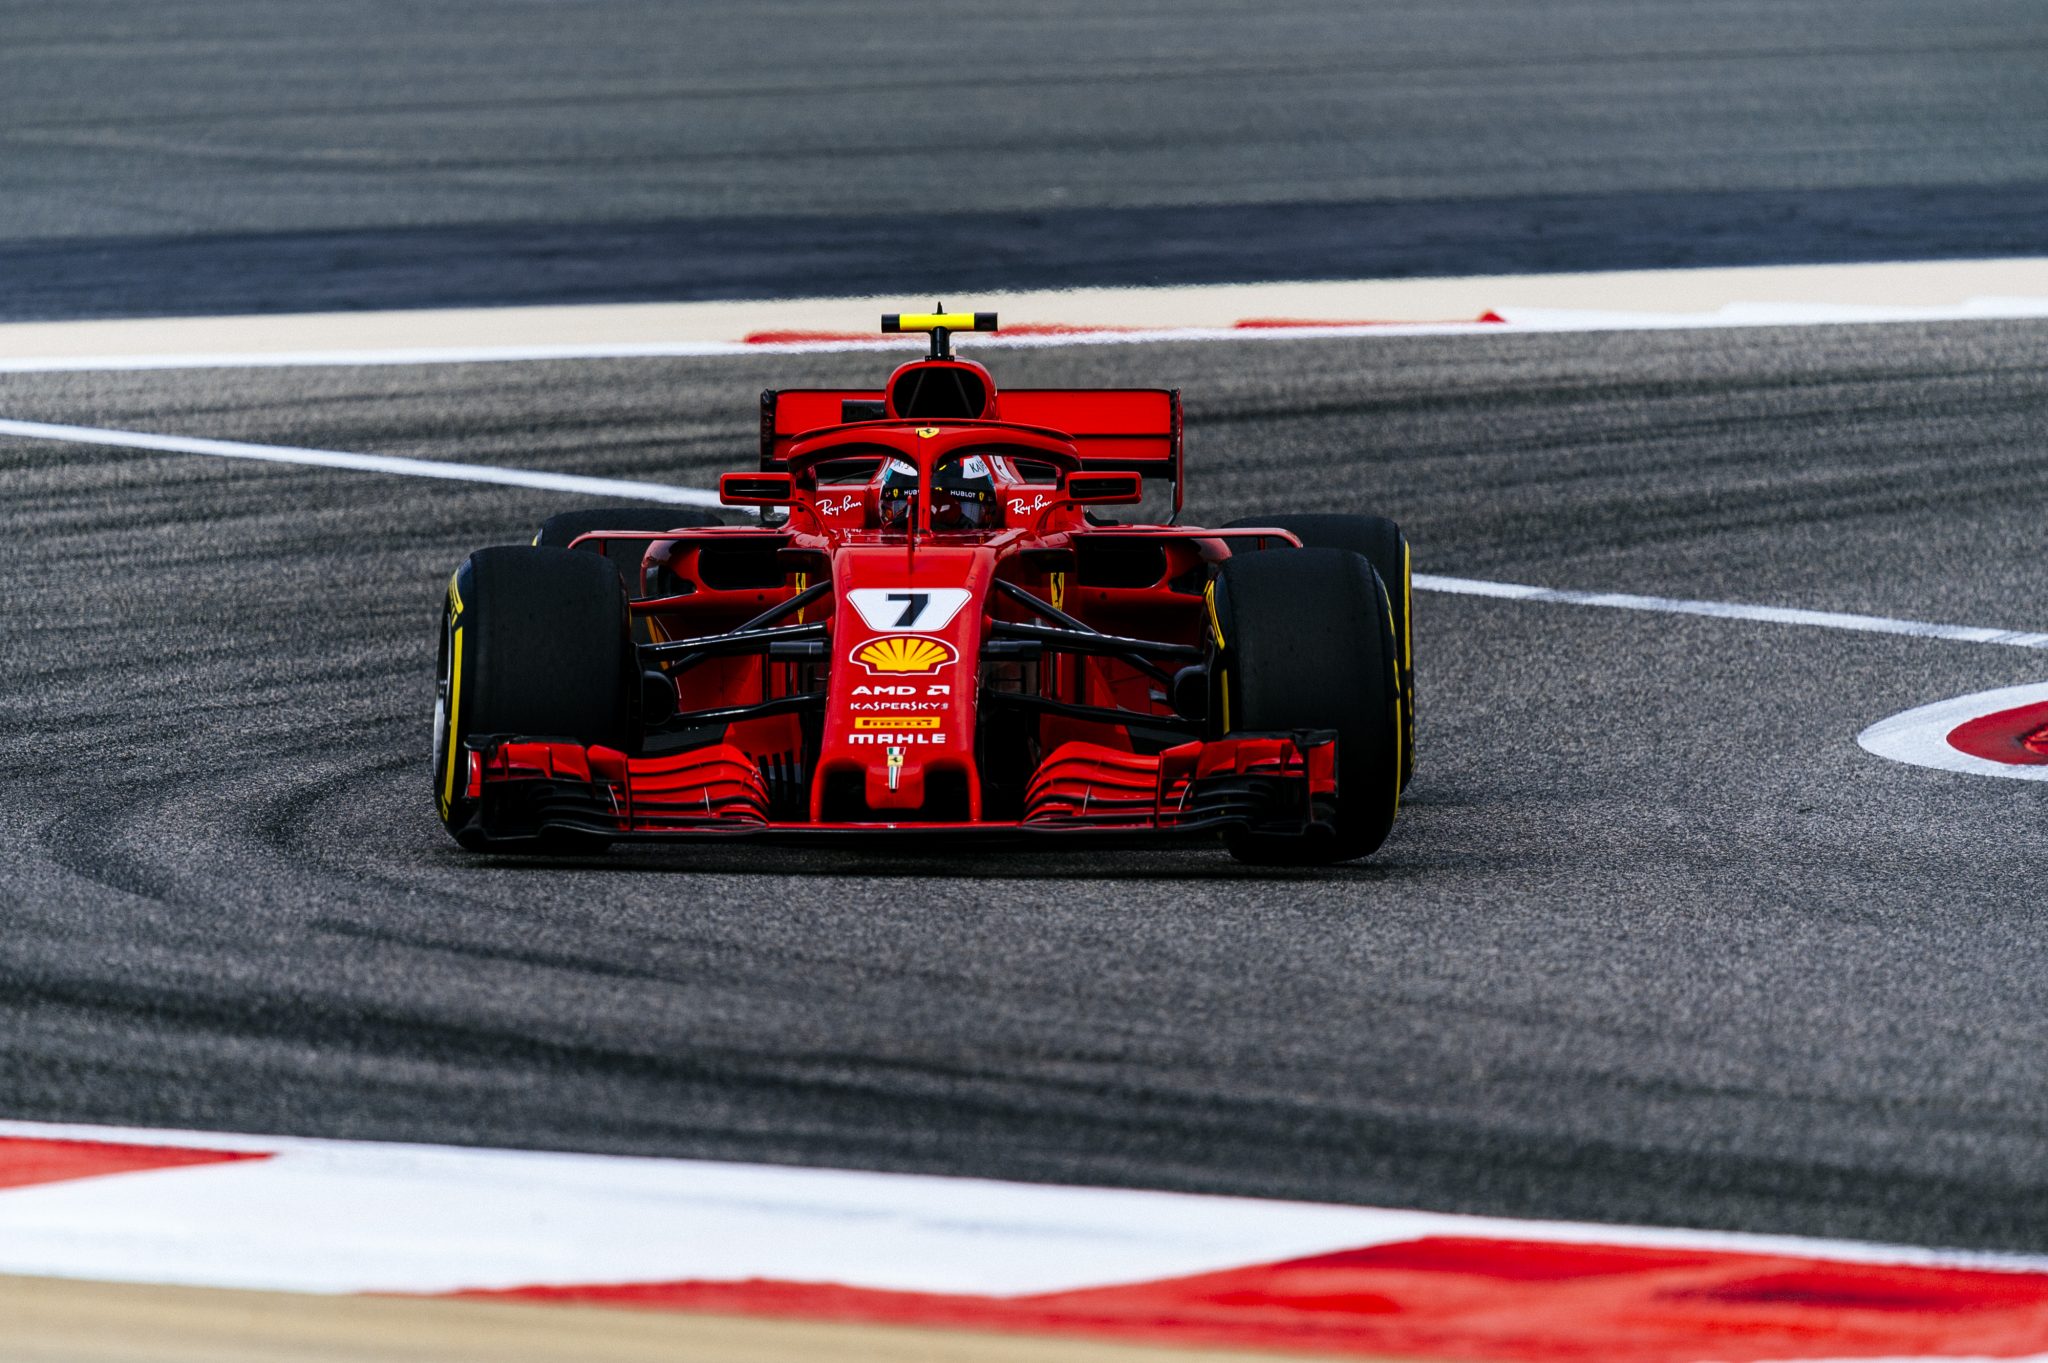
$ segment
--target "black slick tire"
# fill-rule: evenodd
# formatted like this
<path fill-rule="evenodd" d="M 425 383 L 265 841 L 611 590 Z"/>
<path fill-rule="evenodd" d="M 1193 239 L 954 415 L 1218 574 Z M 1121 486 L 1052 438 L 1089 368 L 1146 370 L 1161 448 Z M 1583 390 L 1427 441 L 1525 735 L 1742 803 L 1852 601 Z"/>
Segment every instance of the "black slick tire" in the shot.
<path fill-rule="evenodd" d="M 1403 714 L 1403 788 L 1413 775 L 1416 747 L 1414 642 L 1412 627 L 1412 553 L 1398 523 L 1380 516 L 1330 513 L 1299 513 L 1234 519 L 1223 528 L 1271 527 L 1289 531 L 1307 549 L 1341 549 L 1360 554 L 1370 560 L 1387 590 L 1393 616 Z M 1242 540 L 1232 542 L 1233 553 L 1243 552 L 1250 546 Z"/>
<path fill-rule="evenodd" d="M 516 546 L 488 548 L 471 554 L 451 578 L 442 613 L 435 720 L 434 777 L 437 806 L 445 826 L 464 845 L 477 851 L 488 845 L 468 826 L 476 810 L 465 796 L 462 745 L 472 735 L 507 734 L 559 738 L 633 751 L 633 708 L 639 680 L 621 579 L 601 557 L 554 548 Z M 534 850 L 596 850 L 606 840 L 581 834 L 548 839 Z"/>
<path fill-rule="evenodd" d="M 1227 834 L 1228 846 L 1237 859 L 1258 864 L 1321 864 L 1351 860 L 1371 853 L 1383 843 L 1398 811 L 1403 740 L 1390 603 L 1376 570 L 1363 556 L 1342 549 L 1303 550 L 1235 556 L 1224 563 L 1212 587 L 1218 637 L 1214 712 L 1223 733 L 1333 729 L 1337 734 L 1337 806 L 1333 832 L 1294 836 L 1247 832 Z"/>

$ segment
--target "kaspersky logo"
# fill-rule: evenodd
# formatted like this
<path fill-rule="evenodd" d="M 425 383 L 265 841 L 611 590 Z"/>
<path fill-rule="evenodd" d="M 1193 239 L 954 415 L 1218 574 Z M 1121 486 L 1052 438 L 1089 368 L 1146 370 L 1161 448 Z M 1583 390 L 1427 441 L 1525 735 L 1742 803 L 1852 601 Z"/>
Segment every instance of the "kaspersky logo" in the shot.
<path fill-rule="evenodd" d="M 850 660 L 863 666 L 871 676 L 902 676 L 931 674 L 956 661 L 958 656 L 956 648 L 943 640 L 922 635 L 900 634 L 873 639 L 855 647 L 849 655 Z"/>

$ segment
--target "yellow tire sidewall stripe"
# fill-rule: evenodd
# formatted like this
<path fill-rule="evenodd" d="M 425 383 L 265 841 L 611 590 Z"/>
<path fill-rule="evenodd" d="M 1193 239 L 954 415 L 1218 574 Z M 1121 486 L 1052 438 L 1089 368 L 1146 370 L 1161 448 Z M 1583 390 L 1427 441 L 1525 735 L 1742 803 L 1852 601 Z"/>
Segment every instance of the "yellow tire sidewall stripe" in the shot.
<path fill-rule="evenodd" d="M 460 730 L 459 722 L 463 649 L 463 626 L 458 623 L 453 630 L 450 646 L 451 654 L 450 684 L 445 716 L 447 753 L 441 810 L 444 820 L 452 811 L 454 798 Z"/>

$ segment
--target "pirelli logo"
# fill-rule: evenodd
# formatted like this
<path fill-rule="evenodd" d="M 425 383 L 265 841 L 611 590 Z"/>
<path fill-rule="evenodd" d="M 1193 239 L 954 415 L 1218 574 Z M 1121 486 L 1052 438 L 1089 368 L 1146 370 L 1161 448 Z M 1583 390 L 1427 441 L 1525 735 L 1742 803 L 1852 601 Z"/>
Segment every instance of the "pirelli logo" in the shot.
<path fill-rule="evenodd" d="M 857 717 L 854 722 L 854 730 L 867 731 L 885 730 L 896 731 L 936 730 L 941 727 L 943 716 L 923 717 Z"/>

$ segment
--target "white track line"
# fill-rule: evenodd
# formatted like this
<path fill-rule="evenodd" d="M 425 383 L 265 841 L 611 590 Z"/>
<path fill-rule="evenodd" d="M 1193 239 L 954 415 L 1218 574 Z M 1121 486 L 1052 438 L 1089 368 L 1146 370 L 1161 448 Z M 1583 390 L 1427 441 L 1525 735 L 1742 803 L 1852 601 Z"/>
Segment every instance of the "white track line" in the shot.
<path fill-rule="evenodd" d="M 715 507 L 721 505 L 717 492 L 662 484 L 459 463 L 0 419 L 0 436 L 303 465 L 426 478 L 485 483 L 670 504 Z M 1502 599 L 1687 615 L 2044 650 L 2048 650 L 2048 634 L 1804 609 L 1605 592 L 1580 591 L 1416 573 L 1413 585 L 1419 590 Z"/>
<path fill-rule="evenodd" d="M 928 345 L 921 337 L 906 341 L 875 338 L 760 342 L 696 340 L 332 350 L 0 358 L 0 373 L 176 370 L 214 368 L 373 367 L 551 361 L 726 357 L 896 351 L 905 358 L 923 355 Z M 971 342 L 975 349 L 1009 349 L 1225 341 L 1252 342 L 1353 337 L 1425 336 L 1625 329 L 1672 329 L 1712 324 L 1681 318 L 1613 322 L 1604 313 L 1594 326 L 1555 319 L 1529 325 L 1469 322 L 1340 324 L 1278 328 L 1192 327 L 981 336 Z"/>
<path fill-rule="evenodd" d="M 368 367 L 562 360 L 707 357 L 758 354 L 780 354 L 879 348 L 868 342 L 809 342 L 774 344 L 710 341 L 562 344 L 316 350 L 277 352 L 239 352 L 0 358 L 0 373 L 161 370 L 167 369 L 305 367 Z"/>
<path fill-rule="evenodd" d="M 1826 266 L 1777 266 L 1386 280 L 1323 280 L 1254 284 L 1004 291 L 975 297 L 975 308 L 999 311 L 1014 330 L 971 341 L 977 347 L 1139 344 L 1160 341 L 1242 341 L 1559 331 L 1598 331 L 2037 318 L 2048 316 L 2048 257 Z M 907 300 L 877 296 L 652 303 L 408 309 L 359 312 L 0 323 L 0 372 L 302 365 L 391 365 L 800 353 L 864 348 L 877 342 L 876 317 Z M 1030 334 L 1046 324 L 1062 328 L 1061 334 Z M 1474 324 L 1489 313 L 1505 322 Z"/>
<path fill-rule="evenodd" d="M 662 484 L 401 457 L 254 444 L 199 438 L 0 419 L 0 433 L 26 439 L 219 457 L 508 486 L 609 497 L 632 498 L 668 504 L 717 507 L 723 504 L 715 492 Z"/>
<path fill-rule="evenodd" d="M 1307 340 L 1586 332 L 1745 329 L 1768 327 L 2048 319 L 2048 298 L 1999 298 L 1939 307 L 1899 308 L 1812 304 L 1739 304 L 1704 313 L 1660 313 L 1532 308 L 1504 313 L 1504 321 L 1378 322 L 1249 327 L 1228 325 L 1088 330 L 980 336 L 970 343 L 976 350 L 1210 342 L 1250 343 Z M 725 357 L 899 350 L 922 354 L 924 341 L 894 342 L 864 338 L 753 342 L 734 340 L 615 341 L 427 347 L 0 357 L 0 373 L 172 370 L 208 368 L 360 367 L 555 361 Z"/>
<path fill-rule="evenodd" d="M 2033 649 L 2048 649 L 2048 633 L 1923 622 L 1887 617 L 1746 604 L 1614 593 L 1566 590 L 1479 580 L 1416 574 L 1413 581 L 1418 590 L 1517 600 L 1720 618 Z"/>

